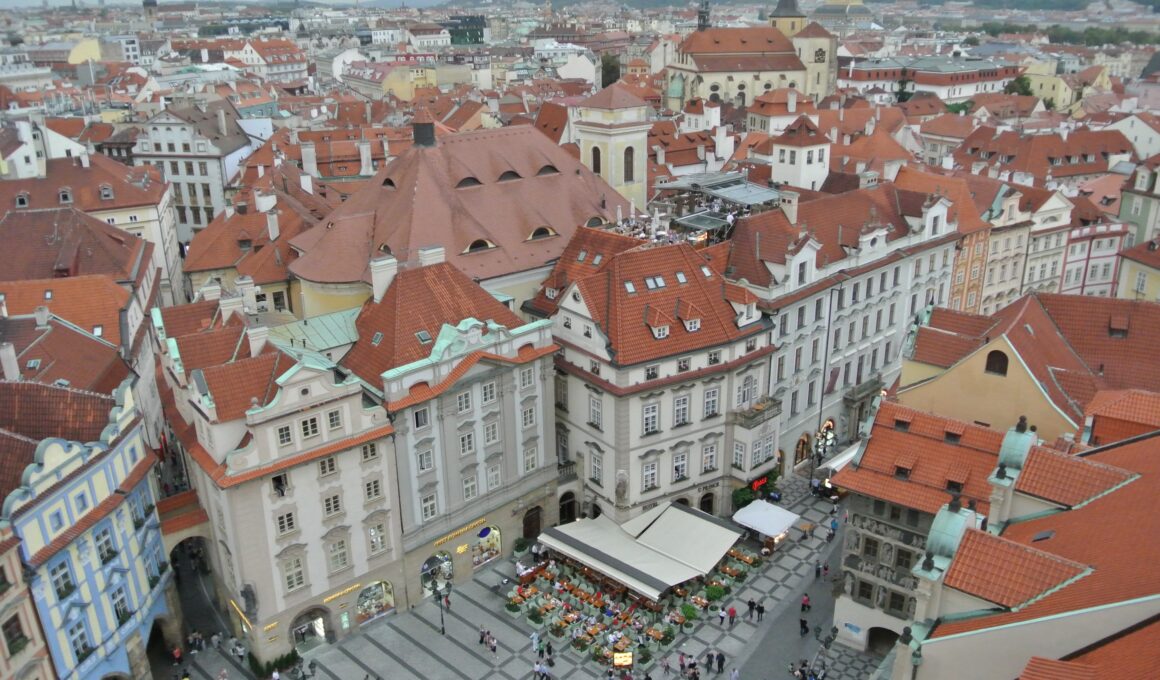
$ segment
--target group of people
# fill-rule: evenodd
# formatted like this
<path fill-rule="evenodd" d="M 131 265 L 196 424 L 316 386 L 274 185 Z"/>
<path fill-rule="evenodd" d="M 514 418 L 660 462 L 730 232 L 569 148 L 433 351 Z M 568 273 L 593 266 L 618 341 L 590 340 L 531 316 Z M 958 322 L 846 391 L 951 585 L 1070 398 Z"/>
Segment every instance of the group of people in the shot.
<path fill-rule="evenodd" d="M 680 652 L 677 658 L 677 673 L 679 678 L 685 678 L 689 680 L 698 680 L 701 676 L 701 667 L 696 656 Z M 723 674 L 726 656 L 719 650 L 709 649 L 705 651 L 703 668 L 705 673 Z M 660 666 L 665 677 L 671 675 L 674 670 L 668 656 L 661 659 Z M 737 668 L 733 668 L 729 675 L 729 680 L 739 680 L 740 675 Z"/>

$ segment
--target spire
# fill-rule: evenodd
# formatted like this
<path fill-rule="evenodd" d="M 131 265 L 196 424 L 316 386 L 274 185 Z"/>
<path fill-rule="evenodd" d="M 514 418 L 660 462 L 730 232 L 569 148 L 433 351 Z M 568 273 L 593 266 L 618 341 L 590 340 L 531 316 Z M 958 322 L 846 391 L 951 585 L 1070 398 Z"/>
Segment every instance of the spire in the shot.
<path fill-rule="evenodd" d="M 804 18 L 804 13 L 798 8 L 796 0 L 778 0 L 777 6 L 769 16 L 772 17 L 800 17 Z"/>
<path fill-rule="evenodd" d="M 701 0 L 698 12 L 698 31 L 704 31 L 710 27 L 710 12 L 708 0 Z"/>

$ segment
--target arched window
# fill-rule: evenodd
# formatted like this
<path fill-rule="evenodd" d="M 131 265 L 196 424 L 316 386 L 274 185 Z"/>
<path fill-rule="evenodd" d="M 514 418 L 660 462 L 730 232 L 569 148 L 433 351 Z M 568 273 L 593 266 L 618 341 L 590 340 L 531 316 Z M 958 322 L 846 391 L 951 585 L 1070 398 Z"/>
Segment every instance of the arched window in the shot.
<path fill-rule="evenodd" d="M 498 179 L 500 182 L 516 180 L 521 178 L 517 172 L 509 170 L 502 173 Z"/>
<path fill-rule="evenodd" d="M 989 352 L 986 358 L 985 372 L 1002 376 L 1006 376 L 1008 368 L 1008 358 L 1006 354 L 998 350 L 994 350 Z"/>
<path fill-rule="evenodd" d="M 478 186 L 483 185 L 478 179 L 474 177 L 469 176 L 462 179 L 457 183 L 456 188 L 466 188 Z"/>
<path fill-rule="evenodd" d="M 604 222 L 602 218 L 595 216 L 586 221 L 585 227 L 597 227 L 601 226 Z"/>
<path fill-rule="evenodd" d="M 489 241 L 482 239 L 477 239 L 470 244 L 467 250 L 468 253 L 483 251 L 495 247 Z"/>
<path fill-rule="evenodd" d="M 599 174 L 601 173 L 601 156 L 600 149 L 594 146 L 591 150 L 591 169 L 594 173 Z"/>
<path fill-rule="evenodd" d="M 529 238 L 531 240 L 546 238 L 557 235 L 550 227 L 542 226 L 534 230 Z"/>
<path fill-rule="evenodd" d="M 634 148 L 630 146 L 624 150 L 624 155 L 623 182 L 634 182 Z"/>

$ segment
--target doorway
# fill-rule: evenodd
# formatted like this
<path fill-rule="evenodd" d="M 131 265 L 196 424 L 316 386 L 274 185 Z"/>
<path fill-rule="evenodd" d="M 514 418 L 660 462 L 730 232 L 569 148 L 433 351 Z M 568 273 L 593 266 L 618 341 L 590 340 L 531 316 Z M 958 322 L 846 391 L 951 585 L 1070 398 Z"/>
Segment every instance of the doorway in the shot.
<path fill-rule="evenodd" d="M 541 531 L 542 523 L 542 510 L 538 505 L 525 513 L 523 521 L 523 537 L 528 540 L 535 540 Z"/>
<path fill-rule="evenodd" d="M 714 514 L 715 502 L 715 493 L 706 493 L 701 497 L 699 505 L 700 510 L 709 514 Z"/>
<path fill-rule="evenodd" d="M 577 517 L 577 502 L 575 494 L 570 491 L 563 494 L 559 501 L 559 510 L 560 524 L 566 524 L 574 521 Z"/>
<path fill-rule="evenodd" d="M 294 619 L 291 628 L 293 643 L 299 654 L 304 654 L 330 640 L 331 630 L 328 624 L 329 612 L 321 607 L 314 607 L 307 610 Z"/>

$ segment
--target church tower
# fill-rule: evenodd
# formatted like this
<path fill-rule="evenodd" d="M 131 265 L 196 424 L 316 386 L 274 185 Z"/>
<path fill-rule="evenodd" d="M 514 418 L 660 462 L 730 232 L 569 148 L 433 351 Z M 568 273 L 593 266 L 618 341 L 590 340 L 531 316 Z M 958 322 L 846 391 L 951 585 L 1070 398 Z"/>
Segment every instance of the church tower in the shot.
<path fill-rule="evenodd" d="M 648 131 L 653 127 L 648 118 L 649 105 L 620 83 L 614 83 L 577 104 L 577 117 L 573 122 L 582 162 L 593 172 L 599 175 L 624 198 L 629 201 L 639 210 L 644 210 L 647 202 Z"/>
<path fill-rule="evenodd" d="M 805 14 L 798 8 L 796 0 L 778 0 L 777 6 L 769 16 L 770 25 L 780 31 L 787 37 L 791 38 L 804 28 L 806 21 Z"/>
<path fill-rule="evenodd" d="M 711 27 L 710 18 L 710 10 L 708 0 L 701 0 L 698 11 L 698 24 L 697 31 L 703 31 Z"/>
<path fill-rule="evenodd" d="M 158 0 L 143 0 L 143 7 L 145 20 L 152 25 L 156 21 L 156 17 L 158 5 Z"/>

